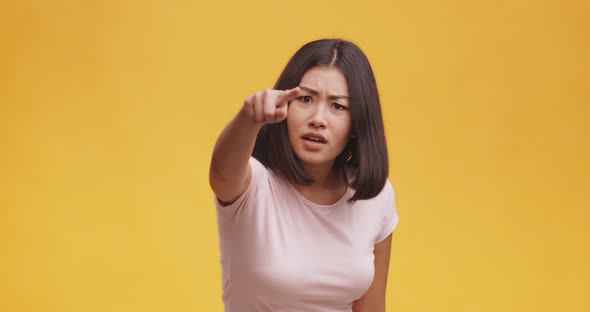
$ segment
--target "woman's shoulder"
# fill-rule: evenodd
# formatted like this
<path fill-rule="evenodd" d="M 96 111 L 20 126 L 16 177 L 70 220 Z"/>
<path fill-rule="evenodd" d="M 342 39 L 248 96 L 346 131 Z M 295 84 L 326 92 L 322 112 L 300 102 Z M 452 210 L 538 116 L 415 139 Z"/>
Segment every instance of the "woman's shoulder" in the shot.
<path fill-rule="evenodd" d="M 368 199 L 360 200 L 360 202 L 367 202 L 372 204 L 375 203 L 387 203 L 393 201 L 394 199 L 395 194 L 393 186 L 390 180 L 388 179 L 387 178 L 381 189 L 374 197 Z M 351 183 L 350 185 L 349 183 L 349 188 L 353 194 L 357 191 L 356 190 Z"/>
<path fill-rule="evenodd" d="M 358 173 L 357 169 L 351 166 L 348 166 L 344 167 L 344 172 L 346 176 L 348 185 L 350 189 L 356 191 L 353 186 L 356 179 Z M 387 177 L 382 187 L 377 196 L 378 197 L 383 196 L 387 196 L 393 194 L 394 192 L 393 186 L 389 178 Z"/>
<path fill-rule="evenodd" d="M 395 191 L 393 186 L 389 178 L 387 178 L 384 185 L 383 189 L 381 190 L 380 194 L 384 194 L 382 195 L 385 196 L 389 199 L 393 199 L 393 198 L 395 195 Z"/>
<path fill-rule="evenodd" d="M 272 185 L 275 184 L 284 184 L 286 179 L 279 171 L 273 169 L 268 167 L 259 160 L 252 155 L 250 158 L 250 162 L 253 171 L 256 170 L 259 176 L 264 176 L 264 181 Z"/>

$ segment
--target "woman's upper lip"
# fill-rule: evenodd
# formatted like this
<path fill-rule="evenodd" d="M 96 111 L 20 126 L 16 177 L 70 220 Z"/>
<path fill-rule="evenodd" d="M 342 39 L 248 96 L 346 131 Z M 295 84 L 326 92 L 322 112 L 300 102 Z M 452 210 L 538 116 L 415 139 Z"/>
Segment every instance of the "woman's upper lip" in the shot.
<path fill-rule="evenodd" d="M 327 141 L 324 136 L 320 135 L 322 134 L 310 132 L 303 135 L 302 138 L 308 137 L 311 138 L 319 139 L 321 140 L 325 143 L 327 143 Z"/>

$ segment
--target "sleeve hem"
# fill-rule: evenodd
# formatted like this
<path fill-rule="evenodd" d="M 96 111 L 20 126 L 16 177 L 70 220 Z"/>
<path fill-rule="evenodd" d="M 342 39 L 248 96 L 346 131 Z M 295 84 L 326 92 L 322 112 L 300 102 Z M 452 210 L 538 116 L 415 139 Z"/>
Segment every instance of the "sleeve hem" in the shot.
<path fill-rule="evenodd" d="M 238 196 L 234 202 L 228 205 L 223 205 L 220 201 L 218 197 L 214 193 L 214 201 L 217 208 L 221 213 L 225 217 L 229 217 L 233 218 L 233 217 L 237 212 L 239 210 L 239 206 L 243 203 L 245 199 L 251 191 L 254 186 L 255 182 L 255 174 L 258 174 L 253 170 L 256 170 L 255 164 L 253 164 L 253 157 L 250 157 L 249 164 L 251 166 L 252 174 L 249 181 L 248 186 L 244 192 Z"/>
<path fill-rule="evenodd" d="M 387 238 L 393 231 L 396 227 L 398 223 L 399 219 L 400 218 L 396 215 L 395 219 L 387 226 L 386 230 L 379 235 L 375 241 L 375 245 L 381 242 Z"/>

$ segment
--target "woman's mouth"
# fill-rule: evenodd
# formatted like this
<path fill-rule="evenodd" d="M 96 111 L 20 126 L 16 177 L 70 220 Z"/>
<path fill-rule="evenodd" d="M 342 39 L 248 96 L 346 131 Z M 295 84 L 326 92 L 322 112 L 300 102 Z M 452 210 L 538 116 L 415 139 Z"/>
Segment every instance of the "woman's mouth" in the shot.
<path fill-rule="evenodd" d="M 327 141 L 324 136 L 318 133 L 307 133 L 302 136 L 303 139 L 306 140 L 313 142 L 319 143 L 323 143 L 323 144 L 327 143 Z"/>
<path fill-rule="evenodd" d="M 307 134 L 302 136 L 303 141 L 303 145 L 307 150 L 314 151 L 320 150 L 327 142 L 327 140 L 322 136 L 318 134 Z"/>

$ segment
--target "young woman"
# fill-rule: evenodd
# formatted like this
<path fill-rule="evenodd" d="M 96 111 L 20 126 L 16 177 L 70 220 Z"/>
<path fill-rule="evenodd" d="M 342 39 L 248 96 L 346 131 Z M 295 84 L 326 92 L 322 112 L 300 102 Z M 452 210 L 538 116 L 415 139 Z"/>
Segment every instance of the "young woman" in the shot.
<path fill-rule="evenodd" d="M 385 297 L 392 233 L 398 222 L 392 186 L 388 179 L 388 157 L 378 91 L 371 67 L 365 55 L 355 44 L 345 40 L 324 39 L 307 43 L 296 52 L 283 71 L 273 89 L 259 91 L 247 97 L 242 108 L 221 133 L 214 148 L 210 169 L 210 185 L 215 195 L 221 257 L 224 311 L 385 311 Z"/>

